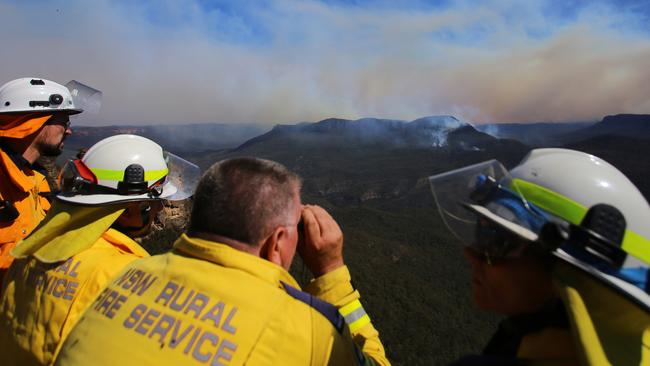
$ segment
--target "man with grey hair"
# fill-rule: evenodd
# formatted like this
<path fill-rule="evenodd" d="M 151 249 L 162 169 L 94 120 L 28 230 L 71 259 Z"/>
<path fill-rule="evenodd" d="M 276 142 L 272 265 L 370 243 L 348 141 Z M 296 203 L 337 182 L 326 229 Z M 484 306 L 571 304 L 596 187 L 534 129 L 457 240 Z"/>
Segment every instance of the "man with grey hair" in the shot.
<path fill-rule="evenodd" d="M 342 258 L 343 235 L 336 221 L 321 207 L 300 204 L 300 178 L 276 162 L 253 158 L 235 158 L 216 163 L 204 174 L 197 188 L 188 231 L 177 240 L 172 252 L 135 262 L 114 279 L 90 307 L 68 338 L 57 361 L 57 365 L 83 365 L 91 358 L 96 365 L 130 364 L 160 365 L 209 363 L 213 365 L 314 365 L 389 364 L 378 334 L 360 303 L 359 294 L 351 285 L 349 272 Z M 288 271 L 297 250 L 315 277 L 303 292 Z"/>

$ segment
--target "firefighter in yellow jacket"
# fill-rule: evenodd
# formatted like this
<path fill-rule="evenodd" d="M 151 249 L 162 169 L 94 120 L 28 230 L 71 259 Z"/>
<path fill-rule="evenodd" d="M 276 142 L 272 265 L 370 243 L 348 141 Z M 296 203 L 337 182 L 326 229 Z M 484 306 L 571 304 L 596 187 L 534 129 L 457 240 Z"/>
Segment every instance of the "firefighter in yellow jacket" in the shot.
<path fill-rule="evenodd" d="M 379 336 L 360 302 L 360 296 L 350 283 L 350 274 L 342 259 L 343 236 L 338 225 L 326 211 L 317 206 L 302 206 L 300 202 L 300 179 L 280 164 L 265 160 L 249 158 L 236 158 L 216 163 L 204 174 L 197 188 L 188 231 L 175 244 L 172 252 L 134 262 L 117 275 L 89 308 L 66 341 L 57 360 L 57 365 L 118 365 L 122 364 L 145 365 L 359 365 L 388 364 Z M 303 292 L 288 271 L 296 249 L 315 277 Z"/>
<path fill-rule="evenodd" d="M 465 244 L 465 253 L 472 266 L 474 298 L 478 306 L 507 316 L 481 355 L 467 356 L 453 365 L 650 365 L 650 220 L 650 205 L 636 187 L 617 169 L 600 158 L 579 151 L 563 149 L 535 149 L 528 154 L 519 165 L 509 171 L 494 160 L 430 177 L 430 182 L 442 217 L 449 228 Z"/>
<path fill-rule="evenodd" d="M 9 82 L 0 87 L 0 280 L 13 259 L 9 254 L 15 243 L 29 235 L 43 218 L 50 207 L 49 197 L 50 189 L 45 177 L 48 173 L 35 161 L 41 156 L 57 156 L 62 152 L 64 138 L 71 133 L 69 115 L 80 113 L 81 109 L 74 102 L 71 92 L 64 86 L 48 80 L 35 78 L 21 78 Z"/>
<path fill-rule="evenodd" d="M 183 199 L 191 195 L 200 175 L 197 167 L 163 151 L 156 143 L 143 137 L 131 135 L 117 135 L 100 141 L 88 150 L 82 159 L 70 160 L 63 168 L 59 178 L 61 189 L 50 212 L 42 223 L 29 237 L 18 244 L 12 252 L 16 259 L 7 273 L 0 303 L 0 353 L 3 365 L 47 365 L 52 363 L 61 344 L 82 313 L 114 275 L 131 262 L 149 254 L 132 239 L 148 232 L 155 216 L 162 208 L 161 200 Z"/>

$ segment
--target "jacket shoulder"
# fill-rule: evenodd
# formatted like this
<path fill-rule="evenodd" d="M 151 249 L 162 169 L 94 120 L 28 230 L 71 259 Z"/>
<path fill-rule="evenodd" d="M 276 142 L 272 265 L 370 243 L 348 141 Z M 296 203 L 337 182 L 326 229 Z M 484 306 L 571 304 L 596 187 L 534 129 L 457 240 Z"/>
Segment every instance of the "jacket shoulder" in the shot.
<path fill-rule="evenodd" d="M 306 304 L 326 318 L 338 332 L 340 334 L 344 330 L 345 321 L 343 317 L 335 306 L 329 303 L 319 299 L 308 293 L 297 289 L 283 282 L 281 283 L 288 295 Z"/>
<path fill-rule="evenodd" d="M 122 252 L 128 253 L 133 255 L 139 258 L 149 257 L 149 253 L 136 242 L 132 239 L 126 235 L 114 229 L 110 228 L 102 235 L 101 239 L 105 240 L 108 244 L 118 249 Z"/>

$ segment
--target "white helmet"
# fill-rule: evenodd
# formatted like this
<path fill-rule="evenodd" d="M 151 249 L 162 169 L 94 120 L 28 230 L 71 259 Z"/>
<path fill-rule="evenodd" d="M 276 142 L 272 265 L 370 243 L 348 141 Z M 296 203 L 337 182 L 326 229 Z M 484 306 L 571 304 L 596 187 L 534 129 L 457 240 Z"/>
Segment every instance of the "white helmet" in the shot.
<path fill-rule="evenodd" d="M 535 149 L 528 154 L 517 167 L 508 172 L 502 164 L 494 160 L 430 177 L 433 193 L 442 217 L 449 229 L 461 240 L 489 257 L 517 256 L 522 250 L 521 241 L 496 239 L 486 240 L 491 235 L 499 235 L 496 231 L 483 228 L 476 215 L 505 230 L 504 236 L 513 235 L 524 240 L 528 247 L 554 253 L 559 257 L 613 283 L 620 279 L 645 291 L 650 289 L 648 281 L 650 258 L 650 206 L 636 187 L 617 169 L 600 158 L 578 151 L 563 149 Z M 647 294 L 642 300 L 650 305 Z M 615 286 L 622 287 L 618 281 Z"/>
<path fill-rule="evenodd" d="M 64 86 L 49 80 L 38 78 L 21 78 L 9 82 L 0 87 L 0 114 L 40 112 L 44 113 L 63 112 L 71 115 L 86 111 L 97 114 L 101 106 L 102 95 L 101 91 L 74 80 L 69 82 Z"/>
<path fill-rule="evenodd" d="M 626 225 L 620 243 L 623 250 L 650 264 L 650 206 L 642 194 L 626 176 L 613 166 L 598 157 L 577 151 L 565 149 L 537 149 L 530 152 L 519 165 L 509 172 L 513 180 L 512 185 L 530 202 L 550 213 L 575 225 L 581 224 L 589 209 L 597 205 L 605 204 L 615 207 L 622 215 Z"/>
<path fill-rule="evenodd" d="M 49 80 L 38 78 L 21 78 L 6 83 L 0 87 L 0 113 L 58 112 L 65 112 L 69 114 L 75 114 L 83 112 L 78 105 L 76 106 L 71 93 L 67 87 Z"/>
<path fill-rule="evenodd" d="M 164 199 L 169 200 L 181 200 L 189 197 L 193 194 L 200 177 L 200 169 L 195 165 L 179 157 L 164 151 L 158 144 L 144 137 L 133 135 L 117 135 L 102 140 L 91 147 L 82 158 L 68 161 L 59 175 L 59 184 L 61 191 L 57 196 L 58 199 L 68 202 L 86 205 L 98 205 L 110 203 Z"/>

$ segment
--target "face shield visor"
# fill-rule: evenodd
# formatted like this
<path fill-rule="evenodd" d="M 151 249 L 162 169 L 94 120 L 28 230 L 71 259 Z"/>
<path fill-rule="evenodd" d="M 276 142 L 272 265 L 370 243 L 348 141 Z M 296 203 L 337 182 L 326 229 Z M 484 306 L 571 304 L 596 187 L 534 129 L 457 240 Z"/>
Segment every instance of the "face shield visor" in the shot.
<path fill-rule="evenodd" d="M 526 244 L 537 241 L 542 229 L 551 219 L 545 212 L 528 202 L 524 196 L 514 185 L 509 185 L 512 180 L 506 168 L 498 160 L 492 160 L 429 177 L 432 192 L 442 220 L 451 233 L 463 244 L 491 258 L 515 257 L 521 254 Z"/>
<path fill-rule="evenodd" d="M 87 113 L 98 113 L 101 107 L 102 101 L 102 92 L 75 80 L 73 80 L 64 85 L 70 92 L 75 108 L 80 109 Z"/>
<path fill-rule="evenodd" d="M 167 164 L 169 172 L 166 178 L 169 185 L 173 186 L 176 189 L 174 193 L 165 197 L 166 200 L 175 201 L 187 199 L 193 195 L 201 177 L 201 172 L 198 166 L 182 158 L 171 153 L 165 152 L 165 160 Z"/>

